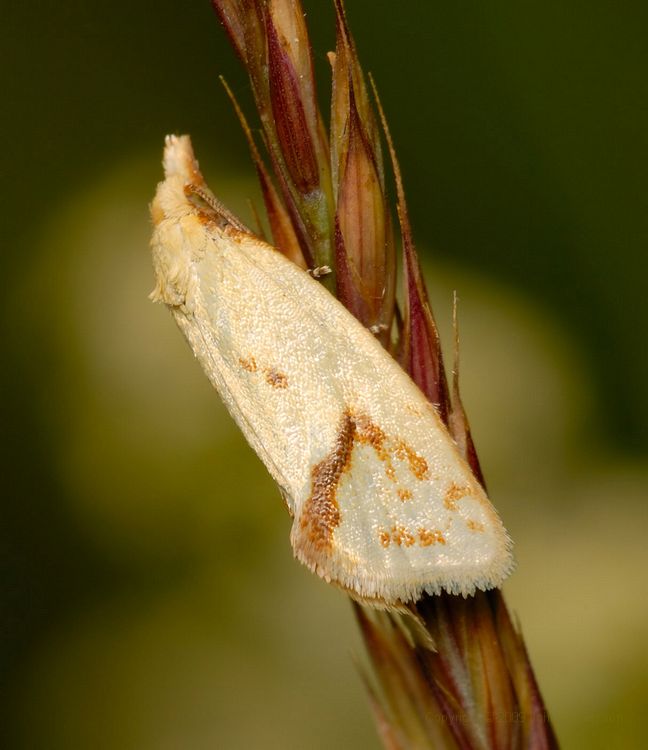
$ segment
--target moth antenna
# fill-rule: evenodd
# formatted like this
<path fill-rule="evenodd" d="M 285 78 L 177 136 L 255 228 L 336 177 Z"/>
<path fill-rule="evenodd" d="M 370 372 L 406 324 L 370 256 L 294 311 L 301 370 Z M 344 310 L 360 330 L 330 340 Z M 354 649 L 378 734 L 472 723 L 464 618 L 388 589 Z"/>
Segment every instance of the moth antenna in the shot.
<path fill-rule="evenodd" d="M 248 234 L 253 233 L 233 214 L 207 189 L 193 183 L 190 183 L 185 186 L 185 194 L 188 196 L 196 196 L 202 200 L 218 217 L 223 222 L 239 230 Z"/>

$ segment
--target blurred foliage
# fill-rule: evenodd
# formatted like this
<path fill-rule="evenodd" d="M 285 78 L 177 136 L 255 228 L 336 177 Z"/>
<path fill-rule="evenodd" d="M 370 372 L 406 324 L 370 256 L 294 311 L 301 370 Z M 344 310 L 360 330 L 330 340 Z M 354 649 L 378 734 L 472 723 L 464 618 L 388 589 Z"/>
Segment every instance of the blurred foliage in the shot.
<path fill-rule="evenodd" d="M 288 523 L 276 490 L 235 429 L 165 313 L 145 299 L 152 284 L 146 207 L 158 178 L 163 134 L 191 131 L 210 182 L 232 209 L 245 213 L 247 195 L 257 196 L 244 140 L 216 77 L 223 72 L 244 102 L 250 92 L 207 2 L 154 4 L 8 3 L 2 30 L 5 147 L 3 151 L 3 390 L 7 397 L 3 415 L 2 612 L 3 747 L 100 748 L 375 747 L 369 713 L 349 654 L 360 647 L 345 600 L 290 560 Z M 429 275 L 436 314 L 446 335 L 452 288 L 460 290 L 464 395 L 490 489 L 515 541 L 519 570 L 506 587 L 510 607 L 519 613 L 544 694 L 564 747 L 625 748 L 648 742 L 640 708 L 645 695 L 647 603 L 637 595 L 637 582 L 648 561 L 644 537 L 646 467 L 637 460 L 646 445 L 648 354 L 634 339 L 644 330 L 647 140 L 645 6 L 577 3 L 409 3 L 395 15 L 393 2 L 348 2 L 348 12 L 363 59 L 378 81 L 400 153 L 418 245 L 435 248 Z M 332 12 L 327 3 L 307 3 L 320 72 L 326 75 L 325 51 L 333 46 Z"/>

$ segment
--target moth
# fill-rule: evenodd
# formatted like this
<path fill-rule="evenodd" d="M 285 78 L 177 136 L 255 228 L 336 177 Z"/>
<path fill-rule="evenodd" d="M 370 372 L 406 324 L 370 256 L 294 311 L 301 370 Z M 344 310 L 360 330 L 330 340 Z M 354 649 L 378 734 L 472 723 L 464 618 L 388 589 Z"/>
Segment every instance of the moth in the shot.
<path fill-rule="evenodd" d="M 151 298 L 165 303 L 236 423 L 277 484 L 293 519 L 290 540 L 296 557 L 322 578 L 348 591 L 355 599 L 378 606 L 395 608 L 442 591 L 466 595 L 500 585 L 512 568 L 511 542 L 494 508 L 467 465 L 431 403 L 379 343 L 320 283 L 269 245 L 246 230 L 214 197 L 201 175 L 188 136 L 168 136 L 164 154 L 165 180 L 159 184 L 151 209 L 153 224 L 152 250 L 156 282 Z"/>

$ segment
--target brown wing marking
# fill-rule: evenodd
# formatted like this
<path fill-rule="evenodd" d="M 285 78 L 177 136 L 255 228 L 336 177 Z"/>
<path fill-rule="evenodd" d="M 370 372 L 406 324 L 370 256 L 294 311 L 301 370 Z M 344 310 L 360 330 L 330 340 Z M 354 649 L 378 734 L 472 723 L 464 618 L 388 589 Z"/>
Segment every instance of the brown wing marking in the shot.
<path fill-rule="evenodd" d="M 428 462 L 419 455 L 403 440 L 390 438 L 380 426 L 376 424 L 365 414 L 357 414 L 348 407 L 343 413 L 333 449 L 325 458 L 313 467 L 311 474 L 311 492 L 303 507 L 300 517 L 300 527 L 308 546 L 318 552 L 331 552 L 333 532 L 342 521 L 336 495 L 342 474 L 351 469 L 354 444 L 371 446 L 382 463 L 387 477 L 396 483 L 395 460 L 405 462 L 414 477 L 422 481 L 429 477 Z M 417 541 L 423 545 L 429 544 L 426 535 L 414 534 L 396 528 L 384 532 L 380 537 L 381 545 L 386 546 L 392 543 L 409 546 Z M 409 489 L 397 488 L 396 495 L 403 503 L 412 498 L 412 493 Z"/>

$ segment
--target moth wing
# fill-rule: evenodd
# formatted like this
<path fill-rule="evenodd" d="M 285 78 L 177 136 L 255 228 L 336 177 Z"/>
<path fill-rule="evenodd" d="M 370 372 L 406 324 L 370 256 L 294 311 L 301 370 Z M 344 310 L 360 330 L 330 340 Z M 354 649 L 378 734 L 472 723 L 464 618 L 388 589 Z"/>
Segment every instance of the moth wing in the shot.
<path fill-rule="evenodd" d="M 356 598 L 389 606 L 443 590 L 465 594 L 499 585 L 512 568 L 510 542 L 502 523 L 431 405 L 406 374 L 362 325 L 322 286 L 268 245 L 241 230 L 213 221 L 185 198 L 185 177 L 169 176 L 158 190 L 157 204 L 163 208 L 153 242 L 159 297 L 165 299 L 206 372 L 248 440 L 276 480 L 294 518 L 291 539 L 295 555 L 320 576 L 348 590 Z"/>
<path fill-rule="evenodd" d="M 390 603 L 418 599 L 423 592 L 436 593 L 443 590 L 466 594 L 499 584 L 511 569 L 510 543 L 498 516 L 429 402 L 378 342 L 325 289 L 272 248 L 244 234 L 230 232 L 232 242 L 219 262 L 219 278 L 229 279 L 227 291 L 211 286 L 208 254 L 198 269 L 207 309 L 221 310 L 201 334 L 206 341 L 218 331 L 219 341 L 213 344 L 222 360 L 227 351 L 230 366 L 221 366 L 233 401 L 245 421 L 244 430 L 282 488 L 295 517 L 291 539 L 297 557 L 317 573 L 369 601 Z M 237 300 L 226 316 L 216 299 Z"/>

